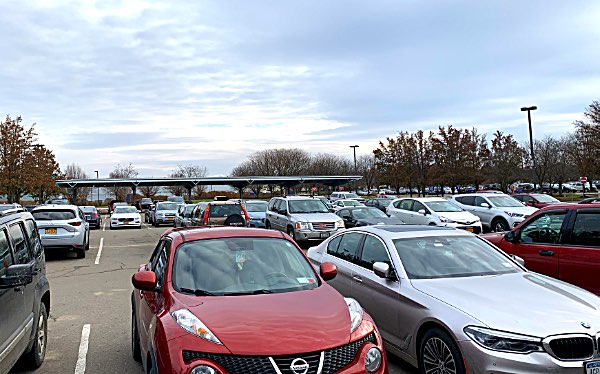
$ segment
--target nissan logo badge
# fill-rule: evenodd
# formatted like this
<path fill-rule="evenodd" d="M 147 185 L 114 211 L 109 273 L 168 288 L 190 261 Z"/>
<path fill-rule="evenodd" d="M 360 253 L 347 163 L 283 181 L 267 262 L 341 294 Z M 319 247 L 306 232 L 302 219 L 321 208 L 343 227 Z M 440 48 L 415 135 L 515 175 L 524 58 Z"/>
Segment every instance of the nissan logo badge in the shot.
<path fill-rule="evenodd" d="M 309 368 L 309 364 L 305 360 L 300 358 L 297 358 L 292 361 L 290 368 L 295 374 L 305 374 L 307 373 Z"/>

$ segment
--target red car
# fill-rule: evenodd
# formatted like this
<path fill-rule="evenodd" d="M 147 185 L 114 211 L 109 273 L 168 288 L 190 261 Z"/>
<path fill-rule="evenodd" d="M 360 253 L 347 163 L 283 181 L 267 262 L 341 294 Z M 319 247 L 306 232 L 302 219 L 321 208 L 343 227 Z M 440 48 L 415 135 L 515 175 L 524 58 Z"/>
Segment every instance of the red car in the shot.
<path fill-rule="evenodd" d="M 325 282 L 336 276 L 337 270 L 333 263 L 322 263 L 319 275 L 293 240 L 281 232 L 261 229 L 222 227 L 214 228 L 172 229 L 163 234 L 147 265 L 142 265 L 132 279 L 135 289 L 132 294 L 132 348 L 134 358 L 142 362 L 146 373 L 179 374 L 237 374 L 270 373 L 274 374 L 361 373 L 387 373 L 387 363 L 381 337 L 372 319 L 355 300 L 344 298 Z"/>
<path fill-rule="evenodd" d="M 548 206 L 536 212 L 511 231 L 504 233 L 485 234 L 481 236 L 508 253 L 521 257 L 525 261 L 525 265 L 529 270 L 550 276 L 578 286 L 596 294 L 600 296 L 600 282 L 597 277 L 600 272 L 600 207 L 596 204 L 562 204 Z"/>
<path fill-rule="evenodd" d="M 554 204 L 561 204 L 561 201 L 551 196 L 546 194 L 534 193 L 529 194 L 527 193 L 523 193 L 519 194 L 514 194 L 511 196 L 528 206 L 531 206 L 537 208 L 542 208 L 549 205 Z"/>

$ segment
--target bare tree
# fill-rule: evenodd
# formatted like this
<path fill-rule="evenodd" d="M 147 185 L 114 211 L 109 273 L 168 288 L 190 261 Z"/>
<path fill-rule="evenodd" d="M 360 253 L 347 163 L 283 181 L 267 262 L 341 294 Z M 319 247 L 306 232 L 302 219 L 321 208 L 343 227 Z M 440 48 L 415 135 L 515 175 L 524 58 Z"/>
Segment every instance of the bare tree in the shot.
<path fill-rule="evenodd" d="M 378 174 L 379 174 L 376 165 L 375 155 L 362 155 L 357 158 L 357 166 L 359 174 L 363 177 L 362 181 L 366 187 L 367 191 L 369 191 L 377 186 Z"/>
<path fill-rule="evenodd" d="M 160 187 L 159 186 L 155 186 L 143 185 L 138 188 L 140 192 L 143 196 L 148 198 L 152 198 L 157 195 L 160 189 Z"/>
<path fill-rule="evenodd" d="M 124 179 L 135 178 L 138 176 L 138 172 L 131 163 L 126 166 L 122 166 L 118 163 L 115 167 L 114 170 L 109 173 L 109 178 L 114 179 Z M 127 194 L 131 193 L 132 189 L 129 187 L 124 187 L 114 186 L 112 187 L 108 187 L 108 190 L 114 195 L 116 199 L 125 200 Z"/>
<path fill-rule="evenodd" d="M 89 177 L 82 168 L 77 164 L 73 163 L 68 165 L 63 172 L 64 179 L 86 179 Z M 92 190 L 92 187 L 79 187 L 75 199 L 72 203 L 79 205 L 87 205 L 87 198 Z"/>
<path fill-rule="evenodd" d="M 517 180 L 521 175 L 524 150 L 513 137 L 512 135 L 498 131 L 493 135 L 490 160 L 489 176 L 491 180 L 497 181 L 500 185 L 502 190 L 505 192 L 509 184 Z"/>
<path fill-rule="evenodd" d="M 178 165 L 177 169 L 172 172 L 169 176 L 172 178 L 202 178 L 206 176 L 207 172 L 207 168 L 203 166 L 197 165 L 187 164 L 189 165 Z M 170 186 L 166 188 L 174 195 L 177 196 L 183 196 L 187 191 L 186 187 L 180 186 Z M 205 189 L 205 186 L 199 185 L 193 188 L 192 193 L 197 197 L 201 196 Z"/>

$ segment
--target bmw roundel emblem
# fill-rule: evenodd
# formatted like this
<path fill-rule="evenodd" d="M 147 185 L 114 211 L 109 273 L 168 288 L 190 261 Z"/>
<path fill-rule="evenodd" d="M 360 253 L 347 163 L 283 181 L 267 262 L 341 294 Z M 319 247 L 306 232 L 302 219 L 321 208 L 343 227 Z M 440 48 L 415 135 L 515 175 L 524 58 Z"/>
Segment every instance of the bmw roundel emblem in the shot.
<path fill-rule="evenodd" d="M 581 322 L 581 326 L 587 329 L 590 329 L 591 327 L 589 323 L 585 322 Z"/>

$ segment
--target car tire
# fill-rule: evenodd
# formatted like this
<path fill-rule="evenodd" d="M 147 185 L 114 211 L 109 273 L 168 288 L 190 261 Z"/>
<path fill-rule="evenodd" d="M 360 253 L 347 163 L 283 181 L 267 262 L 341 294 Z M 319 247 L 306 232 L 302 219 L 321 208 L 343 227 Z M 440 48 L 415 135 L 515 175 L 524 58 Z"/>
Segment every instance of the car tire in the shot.
<path fill-rule="evenodd" d="M 421 373 L 425 374 L 433 371 L 441 373 L 447 373 L 466 374 L 465 364 L 461 353 L 457 345 L 451 337 L 444 331 L 438 328 L 433 328 L 425 333 L 419 345 L 419 352 L 418 365 Z"/>
<path fill-rule="evenodd" d="M 47 339 L 48 317 L 46 307 L 44 303 L 40 302 L 40 308 L 38 316 L 38 322 L 36 325 L 35 336 L 33 344 L 30 350 L 23 354 L 22 360 L 27 369 L 35 370 L 41 366 L 45 358 L 47 343 Z"/>
<path fill-rule="evenodd" d="M 77 257 L 78 259 L 82 259 L 86 257 L 86 251 L 85 246 L 81 246 L 83 247 L 77 249 L 76 251 Z"/>
<path fill-rule="evenodd" d="M 491 231 L 494 232 L 502 232 L 509 231 L 510 229 L 508 222 L 503 218 L 497 218 L 492 221 L 491 227 Z"/>
<path fill-rule="evenodd" d="M 287 231 L 287 233 L 296 243 L 297 241 L 295 237 L 295 235 L 293 227 L 289 226 L 288 226 Z"/>
<path fill-rule="evenodd" d="M 141 349 L 139 339 L 139 335 L 137 327 L 135 312 L 135 311 L 132 307 L 132 325 L 131 329 L 132 349 L 132 355 L 135 361 L 140 362 L 142 361 L 141 353 Z"/>
<path fill-rule="evenodd" d="M 87 240 L 85 245 L 85 249 L 87 252 L 90 248 L 90 234 L 88 231 Z"/>

